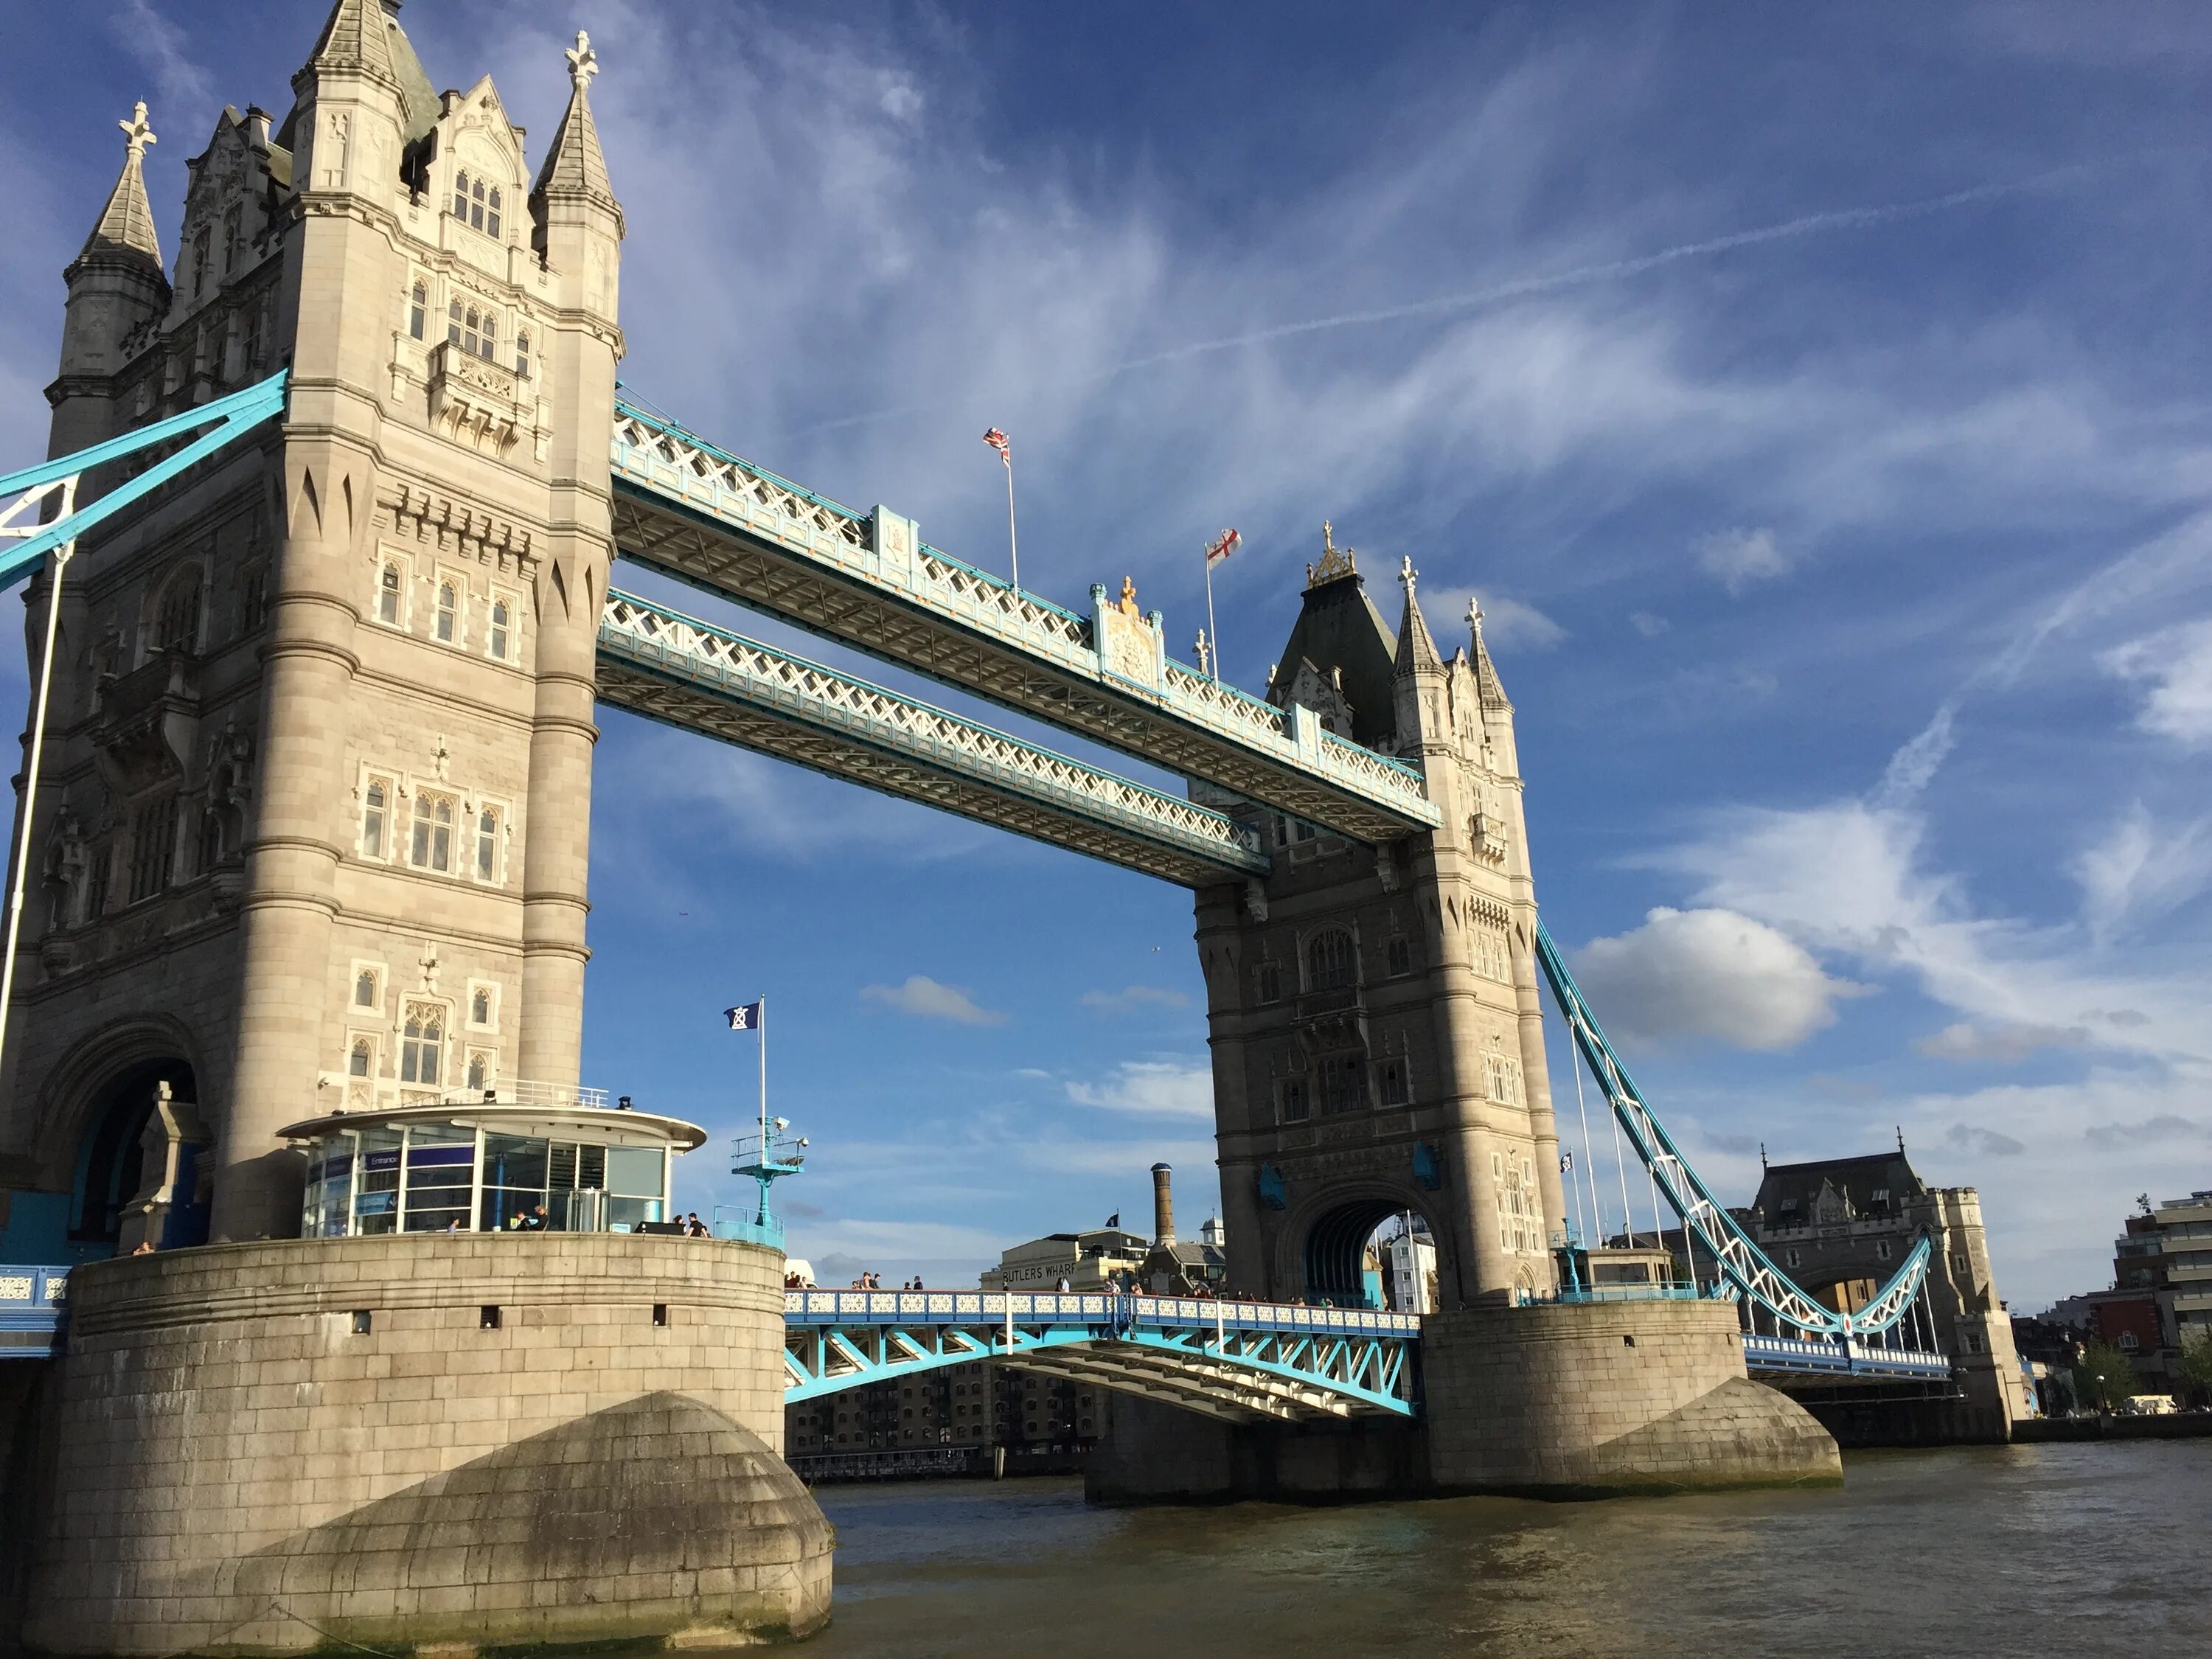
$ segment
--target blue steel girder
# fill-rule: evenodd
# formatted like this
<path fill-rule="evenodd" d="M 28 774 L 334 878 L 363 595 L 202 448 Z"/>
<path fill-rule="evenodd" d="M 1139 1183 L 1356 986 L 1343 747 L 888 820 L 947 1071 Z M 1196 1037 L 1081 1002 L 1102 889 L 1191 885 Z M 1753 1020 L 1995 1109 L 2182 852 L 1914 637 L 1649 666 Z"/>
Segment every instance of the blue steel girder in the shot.
<path fill-rule="evenodd" d="M 793 1403 L 885 1379 L 978 1360 L 993 1360 L 1146 1397 L 1232 1421 L 1311 1420 L 1371 1414 L 1411 1416 L 1416 1412 L 1409 1356 L 1419 1336 L 1419 1320 L 1374 1312 L 1103 1294 L 1030 1295 L 993 1292 L 862 1292 L 817 1291 L 787 1296 L 787 1401 Z"/>
<path fill-rule="evenodd" d="M 775 476 L 619 399 L 611 447 L 616 541 L 621 555 L 673 577 L 1188 776 L 1194 776 L 1364 841 L 1382 842 L 1440 823 L 1419 769 L 1322 731 L 1310 710 L 1279 708 L 1167 657 L 1156 629 L 1098 600 L 1086 618 L 918 542 L 909 524 L 880 509 L 864 516 Z"/>
<path fill-rule="evenodd" d="M 1266 873 L 1270 866 L 1252 830 L 1224 814 L 1087 765 L 887 690 L 617 591 L 609 594 L 599 632 L 598 695 L 601 702 L 1194 888 Z"/>

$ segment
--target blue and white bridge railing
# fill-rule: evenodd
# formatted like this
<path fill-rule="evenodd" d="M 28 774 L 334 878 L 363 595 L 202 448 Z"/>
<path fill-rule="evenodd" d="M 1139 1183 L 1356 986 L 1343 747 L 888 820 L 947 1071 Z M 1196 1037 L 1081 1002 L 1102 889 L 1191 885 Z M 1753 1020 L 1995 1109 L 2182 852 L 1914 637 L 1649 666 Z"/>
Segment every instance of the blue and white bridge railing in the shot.
<path fill-rule="evenodd" d="M 995 1361 L 1138 1395 L 1231 1421 L 1306 1420 L 1415 1413 L 1413 1352 L 1421 1322 L 1411 1315 L 1196 1298 L 1093 1293 L 805 1291 L 786 1294 L 787 1403 L 793 1403 L 890 1378 L 967 1363 Z"/>

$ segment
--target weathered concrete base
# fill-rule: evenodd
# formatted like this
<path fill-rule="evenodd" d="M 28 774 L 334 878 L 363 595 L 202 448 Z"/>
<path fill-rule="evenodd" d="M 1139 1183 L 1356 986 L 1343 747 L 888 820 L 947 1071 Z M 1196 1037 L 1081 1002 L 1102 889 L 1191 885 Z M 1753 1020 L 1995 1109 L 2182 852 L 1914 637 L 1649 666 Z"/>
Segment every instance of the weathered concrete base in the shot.
<path fill-rule="evenodd" d="M 1230 1501 L 1248 1498 L 1319 1503 L 1462 1492 L 1505 1492 L 1553 1499 L 1750 1486 L 1840 1484 L 1842 1466 L 1836 1443 L 1802 1407 L 1746 1376 L 1733 1305 L 1705 1303 L 1639 1303 L 1472 1310 L 1429 1317 L 1422 1338 L 1425 1410 L 1419 1423 L 1367 1418 L 1344 1424 L 1234 1425 L 1127 1396 L 1110 1399 L 1106 1432 L 1086 1465 L 1086 1494 L 1097 1504 Z"/>
<path fill-rule="evenodd" d="M 833 1534 L 811 1495 L 782 1462 L 781 1258 L 750 1244 L 635 1236 L 541 1233 L 308 1240 L 209 1247 L 102 1261 L 71 1276 L 70 1342 L 47 1408 L 22 1645 L 36 1653 L 284 1655 L 358 1644 L 461 1657 L 465 1649 L 611 1642 L 718 1647 L 811 1632 L 828 1619 Z"/>
<path fill-rule="evenodd" d="M 2003 1443 L 2017 1434 L 2021 1424 L 2006 1425 L 1993 1410 L 1957 1399 L 1853 1399 L 1838 1394 L 1808 1398 L 1793 1392 L 1792 1395 L 1845 1449 Z"/>

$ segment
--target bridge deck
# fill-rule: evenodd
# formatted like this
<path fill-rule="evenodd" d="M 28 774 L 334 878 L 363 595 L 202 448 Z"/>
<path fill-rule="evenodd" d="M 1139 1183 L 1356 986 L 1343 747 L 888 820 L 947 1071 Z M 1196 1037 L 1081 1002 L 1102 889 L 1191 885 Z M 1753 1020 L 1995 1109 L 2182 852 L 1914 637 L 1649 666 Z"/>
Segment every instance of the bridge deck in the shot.
<path fill-rule="evenodd" d="M 898 694 L 621 592 L 610 593 L 599 631 L 598 698 L 610 705 L 1194 888 L 1266 873 L 1270 866 L 1250 830 L 1223 814 L 1036 746 Z"/>
<path fill-rule="evenodd" d="M 624 557 L 1135 756 L 1365 840 L 1384 841 L 1439 823 L 1419 769 L 1322 731 L 1310 710 L 1283 710 L 1171 659 L 1149 626 L 1107 616 L 1100 589 L 1089 618 L 1050 603 L 917 542 L 905 520 L 858 514 L 778 477 L 630 405 L 618 402 L 611 451 L 617 544 Z"/>

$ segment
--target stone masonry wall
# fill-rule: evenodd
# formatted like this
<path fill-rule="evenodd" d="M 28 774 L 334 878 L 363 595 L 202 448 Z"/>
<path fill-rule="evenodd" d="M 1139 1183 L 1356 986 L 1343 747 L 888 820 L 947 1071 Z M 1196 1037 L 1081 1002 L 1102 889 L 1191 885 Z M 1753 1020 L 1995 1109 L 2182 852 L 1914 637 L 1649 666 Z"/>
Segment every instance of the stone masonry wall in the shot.
<path fill-rule="evenodd" d="M 26 1637 L 33 1648 L 73 1652 L 169 1652 L 213 1643 L 269 1652 L 314 1645 L 314 1633 L 249 1607 L 256 1559 L 323 1559 L 343 1583 L 288 1571 L 281 1585 L 341 1630 L 421 1631 L 428 1614 L 463 1616 L 491 1593 L 488 1532 L 416 1501 L 447 1491 L 536 1491 L 543 1480 L 502 1470 L 518 1459 L 575 1462 L 580 1445 L 628 1445 L 637 1457 L 689 1443 L 589 1431 L 650 1396 L 677 1403 L 691 1449 L 744 1464 L 745 1503 L 776 1530 L 786 1605 L 762 1613 L 759 1574 L 718 1586 L 756 1597 L 743 1621 L 801 1627 L 827 1612 L 828 1528 L 778 1457 L 783 1429 L 781 1258 L 748 1244 L 654 1237 L 544 1233 L 264 1242 L 118 1259 L 82 1268 L 71 1279 L 71 1328 L 58 1410 L 61 1476 L 40 1527 Z M 570 1561 L 537 1595 L 581 1608 L 640 1600 L 638 1587 L 593 1578 Z M 677 1626 L 702 1593 L 696 1576 L 653 1585 Z M 570 1630 L 556 1620 L 527 1629 L 492 1621 L 476 1639 L 558 1639 Z M 362 1510 L 396 1498 L 420 1525 L 364 1526 Z M 702 1492 L 690 1525 L 711 1540 L 727 1518 Z M 349 1526 L 349 1546 L 337 1555 L 302 1540 Z"/>

